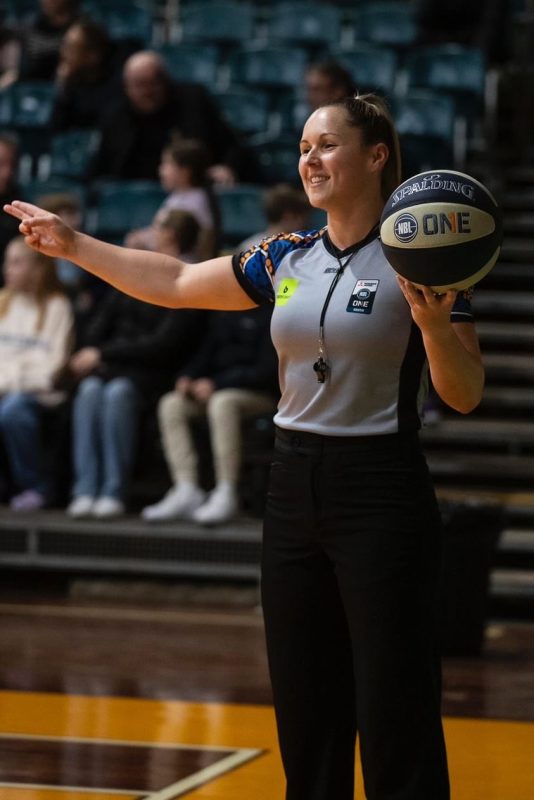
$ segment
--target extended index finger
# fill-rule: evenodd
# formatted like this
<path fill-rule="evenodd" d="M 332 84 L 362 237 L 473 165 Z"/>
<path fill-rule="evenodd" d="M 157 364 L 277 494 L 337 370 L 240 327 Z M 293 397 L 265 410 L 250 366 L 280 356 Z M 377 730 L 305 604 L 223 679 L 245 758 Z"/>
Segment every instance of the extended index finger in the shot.
<path fill-rule="evenodd" d="M 30 203 L 14 200 L 12 203 L 3 205 L 4 211 L 21 220 L 46 213 L 43 209 Z"/>

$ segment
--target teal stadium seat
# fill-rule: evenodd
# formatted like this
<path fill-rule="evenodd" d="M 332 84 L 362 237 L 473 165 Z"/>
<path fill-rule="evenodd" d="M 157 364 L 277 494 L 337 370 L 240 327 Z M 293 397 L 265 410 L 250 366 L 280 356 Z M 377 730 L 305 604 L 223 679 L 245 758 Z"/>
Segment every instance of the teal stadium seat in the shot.
<path fill-rule="evenodd" d="M 330 49 L 330 55 L 347 69 L 353 78 L 356 88 L 361 92 L 376 92 L 388 98 L 394 96 L 399 62 L 398 54 L 394 49 L 365 42 L 356 42 L 348 50 L 336 49 Z"/>
<path fill-rule="evenodd" d="M 70 179 L 57 176 L 51 176 L 45 180 L 35 179 L 25 182 L 21 185 L 23 198 L 29 202 L 35 203 L 39 203 L 40 198 L 49 194 L 66 193 L 75 195 L 80 201 L 82 208 L 86 206 L 88 190 L 86 184 Z"/>
<path fill-rule="evenodd" d="M 268 136 L 273 127 L 269 110 L 270 100 L 267 93 L 259 89 L 252 89 L 244 87 L 229 87 L 228 89 L 214 93 L 215 98 L 225 119 L 236 130 L 248 136 Z"/>
<path fill-rule="evenodd" d="M 220 57 L 218 48 L 214 45 L 204 44 L 200 47 L 195 43 L 177 42 L 179 43 L 166 43 L 154 49 L 162 56 L 169 72 L 174 79 L 180 81 L 189 81 L 199 83 L 212 90 L 218 82 L 219 63 Z"/>
<path fill-rule="evenodd" d="M 16 83 L 0 91 L 0 127 L 11 129 L 17 134 L 20 145 L 20 151 L 30 163 L 27 173 L 33 173 L 40 157 L 48 151 L 50 139 L 49 123 L 55 99 L 55 87 L 53 83 L 42 81 Z"/>
<path fill-rule="evenodd" d="M 408 89 L 425 88 L 448 94 L 455 99 L 457 112 L 467 120 L 468 128 L 471 133 L 475 125 L 483 117 L 486 80 L 486 60 L 482 50 L 457 44 L 447 44 L 421 48 L 409 54 L 405 66 Z"/>
<path fill-rule="evenodd" d="M 276 89 L 285 87 L 292 89 L 302 84 L 307 61 L 307 55 L 303 49 L 295 47 L 279 47 L 258 45 L 240 48 L 231 53 L 229 59 L 230 79 L 232 83 Z"/>
<path fill-rule="evenodd" d="M 353 19 L 355 39 L 388 46 L 403 50 L 415 42 L 417 35 L 417 28 L 415 14 L 415 4 L 398 2 L 371 2 L 356 8 Z"/>
<path fill-rule="evenodd" d="M 244 239 L 253 234 L 264 230 L 267 226 L 262 203 L 264 187 L 244 184 L 236 187 L 216 187 L 216 196 L 220 207 L 223 244 L 228 247 L 234 246 Z"/>
<path fill-rule="evenodd" d="M 87 230 L 91 233 L 112 242 L 120 242 L 130 230 L 150 225 L 154 216 L 166 196 L 166 192 L 161 187 L 158 182 L 146 181 L 103 181 L 93 186 L 95 197 L 87 217 Z"/>
<path fill-rule="evenodd" d="M 414 90 L 403 97 L 397 98 L 392 102 L 392 112 L 400 139 L 403 170 L 403 180 L 424 170 L 454 168 L 460 169 L 464 167 L 462 159 L 465 154 L 465 147 L 457 139 L 455 103 L 451 98 L 429 90 Z"/>
<path fill-rule="evenodd" d="M 336 6 L 298 0 L 294 2 L 287 2 L 276 5 L 271 8 L 267 26 L 268 40 L 273 43 L 293 43 L 303 47 L 335 47 L 339 45 L 341 34 L 341 12 Z"/>
<path fill-rule="evenodd" d="M 52 139 L 50 151 L 50 160 L 48 172 L 52 175 L 81 180 L 87 177 L 90 165 L 99 145 L 100 133 L 96 130 L 73 130 L 65 133 L 54 135 Z"/>
<path fill-rule="evenodd" d="M 204 2 L 192 2 L 181 6 L 179 22 L 182 42 L 197 41 L 206 41 L 226 46 L 242 44 L 254 38 L 255 30 L 255 12 L 252 3 L 234 2 L 230 0 L 208 0 Z"/>
<path fill-rule="evenodd" d="M 278 137 L 275 141 L 267 142 L 255 147 L 255 151 L 260 167 L 263 182 L 268 185 L 272 185 L 283 182 L 288 182 L 296 186 L 301 185 L 298 169 L 300 132 L 292 135 L 288 134 Z"/>
<path fill-rule="evenodd" d="M 111 39 L 117 42 L 126 40 L 138 43 L 141 47 L 149 46 L 152 42 L 154 26 L 154 19 L 152 10 L 144 5 L 133 2 L 128 3 L 123 0 L 109 0 L 104 4 L 98 0 L 86 0 L 83 6 L 93 19 L 101 23 L 106 29 Z"/>

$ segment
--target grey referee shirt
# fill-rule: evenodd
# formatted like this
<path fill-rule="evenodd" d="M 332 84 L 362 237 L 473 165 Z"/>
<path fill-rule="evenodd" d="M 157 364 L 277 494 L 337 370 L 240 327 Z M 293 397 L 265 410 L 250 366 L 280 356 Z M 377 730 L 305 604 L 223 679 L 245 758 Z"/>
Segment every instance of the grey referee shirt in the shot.
<path fill-rule="evenodd" d="M 281 398 L 274 423 L 285 429 L 340 436 L 377 435 L 418 429 L 421 425 L 421 409 L 428 390 L 428 368 L 420 330 L 412 319 L 410 309 L 397 283 L 396 274 L 385 258 L 376 232 L 361 243 L 340 252 L 330 241 L 326 229 L 270 237 L 233 259 L 234 270 L 240 283 L 255 303 L 274 302 L 271 332 L 278 355 Z M 318 382 L 313 366 L 318 357 L 319 327 L 321 312 L 340 263 L 347 265 L 329 301 L 324 322 L 325 357 L 330 367 L 325 383 Z M 451 312 L 451 322 L 473 322 L 468 293 L 460 293 Z"/>

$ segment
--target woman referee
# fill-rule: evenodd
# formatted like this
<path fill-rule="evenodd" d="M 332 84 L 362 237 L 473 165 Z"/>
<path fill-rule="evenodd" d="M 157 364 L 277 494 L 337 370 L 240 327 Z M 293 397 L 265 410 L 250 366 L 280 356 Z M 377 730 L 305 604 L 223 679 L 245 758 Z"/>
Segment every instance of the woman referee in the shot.
<path fill-rule="evenodd" d="M 451 291 L 438 297 L 397 277 L 382 254 L 377 227 L 385 200 L 400 181 L 397 135 L 381 99 L 367 94 L 316 109 L 305 124 L 301 143 L 300 174 L 311 204 L 327 211 L 328 226 L 322 230 L 272 236 L 247 252 L 190 266 L 170 257 L 108 245 L 66 227 L 57 216 L 17 200 L 4 209 L 21 220 L 20 229 L 29 245 L 48 255 L 67 258 L 139 299 L 166 306 L 237 310 L 274 302 L 272 334 L 279 357 L 282 396 L 276 418 L 276 457 L 272 467 L 264 527 L 262 587 L 268 653 L 281 751 L 287 779 L 287 800 L 352 800 L 354 793 L 354 751 L 358 734 L 367 800 L 445 800 L 450 796 L 440 713 L 440 668 L 436 645 L 435 610 L 441 535 L 438 509 L 417 436 L 429 369 L 434 387 L 444 402 L 464 414 L 475 408 L 481 398 L 484 376 L 468 298 Z"/>

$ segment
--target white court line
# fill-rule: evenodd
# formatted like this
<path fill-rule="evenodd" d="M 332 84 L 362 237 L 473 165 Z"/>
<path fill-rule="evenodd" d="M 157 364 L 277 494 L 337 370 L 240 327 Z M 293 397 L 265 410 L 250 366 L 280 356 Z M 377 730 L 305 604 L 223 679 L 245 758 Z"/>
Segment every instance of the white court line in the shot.
<path fill-rule="evenodd" d="M 0 788 L 11 788 L 90 792 L 97 794 L 138 795 L 145 800 L 173 800 L 229 772 L 262 755 L 266 751 L 259 749 L 251 749 L 222 746 L 214 746 L 137 741 L 130 741 L 77 737 L 12 734 L 1 732 L 0 739 L 14 739 L 34 741 L 60 742 L 117 746 L 161 748 L 179 750 L 196 750 L 216 752 L 228 751 L 229 755 L 189 776 L 154 793 L 146 795 L 146 790 L 128 790 L 51 785 L 0 782 Z"/>
<path fill-rule="evenodd" d="M 156 742 L 137 740 L 126 740 L 85 737 L 54 736 L 36 735 L 29 735 L 18 733 L 0 732 L 0 739 L 16 739 L 34 741 L 67 742 L 70 743 L 106 745 L 171 749 L 181 750 L 227 751 L 232 753 L 242 748 L 227 746 L 215 746 L 175 743 Z"/>
<path fill-rule="evenodd" d="M 164 789 L 152 794 L 146 796 L 142 800 L 174 800 L 195 789 L 220 777 L 224 774 L 229 772 L 260 756 L 264 751 L 257 749 L 241 749 L 218 762 L 197 772 L 192 775 L 169 786 Z"/>

